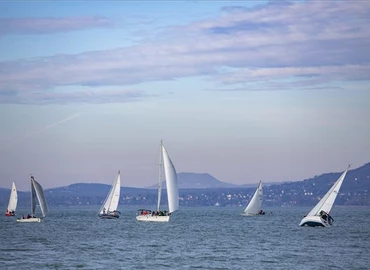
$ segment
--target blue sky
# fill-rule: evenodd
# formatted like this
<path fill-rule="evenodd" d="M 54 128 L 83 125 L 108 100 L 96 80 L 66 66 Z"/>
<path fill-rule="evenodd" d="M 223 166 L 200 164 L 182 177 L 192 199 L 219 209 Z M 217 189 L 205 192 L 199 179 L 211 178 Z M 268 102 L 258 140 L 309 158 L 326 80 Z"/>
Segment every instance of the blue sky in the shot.
<path fill-rule="evenodd" d="M 33 173 L 45 188 L 63 186 L 78 182 L 112 183 L 118 170 L 122 170 L 122 186 L 145 187 L 156 183 L 159 143 L 162 138 L 178 172 L 207 172 L 222 181 L 238 184 L 301 180 L 321 173 L 344 170 L 350 162 L 354 168 L 370 161 L 370 2 L 364 1 L 247 1 L 111 1 L 81 1 L 72 4 L 66 1 L 41 2 L 0 2 L 0 186 L 9 188 L 13 180 L 21 190 L 29 190 L 29 174 Z"/>

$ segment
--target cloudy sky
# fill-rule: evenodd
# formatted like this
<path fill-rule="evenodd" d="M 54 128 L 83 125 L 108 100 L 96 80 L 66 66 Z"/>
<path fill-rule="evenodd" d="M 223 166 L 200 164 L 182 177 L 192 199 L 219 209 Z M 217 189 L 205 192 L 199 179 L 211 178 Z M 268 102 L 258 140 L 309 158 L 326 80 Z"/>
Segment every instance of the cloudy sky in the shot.
<path fill-rule="evenodd" d="M 259 181 L 297 181 L 327 172 L 344 170 L 350 162 L 355 169 L 370 160 L 370 1 L 300 1 L 296 2 L 234 1 L 129 1 L 80 1 L 72 4 L 66 1 L 0 2 L 0 186 L 8 188 L 14 180 L 20 190 L 28 190 L 30 172 L 46 188 L 69 185 L 78 182 L 112 183 L 118 170 L 122 170 L 122 186 L 145 187 L 156 183 L 160 139 L 164 142 L 178 172 L 207 172 L 222 181 L 238 184 L 255 183 Z"/>

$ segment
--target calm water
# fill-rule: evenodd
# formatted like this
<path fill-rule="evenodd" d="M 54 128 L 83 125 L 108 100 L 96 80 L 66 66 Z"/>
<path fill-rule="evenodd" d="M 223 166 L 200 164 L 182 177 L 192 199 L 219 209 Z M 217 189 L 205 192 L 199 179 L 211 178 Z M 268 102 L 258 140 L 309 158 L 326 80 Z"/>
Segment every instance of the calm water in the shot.
<path fill-rule="evenodd" d="M 15 218 L 2 216 L 0 220 L 0 253 L 1 269 L 189 269 L 313 269 L 317 268 L 334 269 L 370 269 L 369 253 L 370 249 L 370 207 L 335 207 L 332 212 L 335 222 L 331 228 L 316 228 L 298 227 L 300 220 L 310 209 L 306 208 L 285 208 L 265 209 L 273 211 L 272 215 L 256 217 L 243 217 L 239 215 L 243 208 L 208 207 L 204 208 L 183 208 L 173 216 L 169 223 L 138 223 L 135 219 L 136 207 L 125 207 L 119 220 L 99 220 L 96 215 L 99 206 L 85 207 L 53 208 L 42 223 L 16 223 Z M 18 214 L 27 213 L 27 209 L 19 209 Z"/>

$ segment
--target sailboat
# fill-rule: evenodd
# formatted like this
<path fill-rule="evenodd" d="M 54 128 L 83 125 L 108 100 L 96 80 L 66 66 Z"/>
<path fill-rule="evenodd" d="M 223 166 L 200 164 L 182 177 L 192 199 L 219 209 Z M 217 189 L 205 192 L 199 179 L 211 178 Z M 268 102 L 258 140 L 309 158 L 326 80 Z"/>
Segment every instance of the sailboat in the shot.
<path fill-rule="evenodd" d="M 35 215 L 36 209 L 36 200 L 38 201 L 41 212 L 43 219 L 46 215 L 48 210 L 47 205 L 44 194 L 42 186 L 36 181 L 32 175 L 31 176 L 31 215 L 27 215 L 27 217 L 24 217 L 17 219 L 17 222 L 41 222 L 41 218 L 37 218 Z"/>
<path fill-rule="evenodd" d="M 264 215 L 266 213 L 261 209 L 262 203 L 263 194 L 262 185 L 262 181 L 260 181 L 256 190 L 252 198 L 247 206 L 241 214 L 241 215 L 246 216 Z"/>
<path fill-rule="evenodd" d="M 327 227 L 331 226 L 334 221 L 332 217 L 330 216 L 330 212 L 342 184 L 347 172 L 349 168 L 348 167 L 325 195 L 309 213 L 300 222 L 299 226 L 305 226 L 316 227 L 318 226 L 323 227 Z"/>
<path fill-rule="evenodd" d="M 8 206 L 6 211 L 5 216 L 15 216 L 15 212 L 17 205 L 18 198 L 17 197 L 17 190 L 14 182 L 13 181 L 12 186 L 9 201 Z"/>
<path fill-rule="evenodd" d="M 158 192 L 158 196 L 157 207 L 156 211 L 147 210 L 143 209 L 139 209 L 139 213 L 136 217 L 137 221 L 152 222 L 169 222 L 171 214 L 179 209 L 179 202 L 178 187 L 177 176 L 175 168 L 170 158 L 166 149 L 163 144 L 163 141 L 161 141 L 160 146 L 160 158 L 159 171 Z M 166 183 L 166 187 L 168 202 L 168 213 L 166 210 L 162 211 L 160 209 L 161 199 L 162 185 L 164 179 Z"/>
<path fill-rule="evenodd" d="M 119 218 L 120 213 L 117 209 L 119 203 L 120 195 L 121 184 L 120 177 L 120 172 L 119 170 L 116 178 L 100 210 L 98 216 L 102 219 L 115 219 Z"/>

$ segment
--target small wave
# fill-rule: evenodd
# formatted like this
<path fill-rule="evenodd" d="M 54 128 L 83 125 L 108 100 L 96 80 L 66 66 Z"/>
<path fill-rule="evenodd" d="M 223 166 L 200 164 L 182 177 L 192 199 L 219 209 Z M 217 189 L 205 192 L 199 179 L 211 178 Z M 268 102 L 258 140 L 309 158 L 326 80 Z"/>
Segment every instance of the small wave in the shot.
<path fill-rule="evenodd" d="M 0 251 L 5 251 L 3 252 L 11 251 L 9 252 L 18 251 L 32 251 L 32 249 L 22 248 L 6 248 L 4 249 L 0 249 Z"/>

